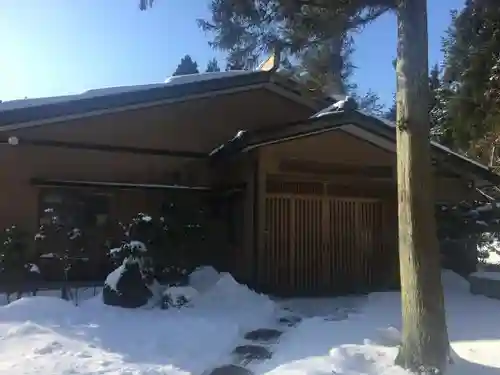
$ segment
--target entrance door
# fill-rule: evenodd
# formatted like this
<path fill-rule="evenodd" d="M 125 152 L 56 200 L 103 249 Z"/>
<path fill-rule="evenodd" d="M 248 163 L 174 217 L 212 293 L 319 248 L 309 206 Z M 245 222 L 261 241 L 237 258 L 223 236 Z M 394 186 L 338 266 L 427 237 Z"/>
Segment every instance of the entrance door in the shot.
<path fill-rule="evenodd" d="M 380 201 L 370 199 L 329 197 L 325 195 L 277 194 L 267 194 L 265 204 L 265 220 L 264 249 L 259 254 L 259 282 L 266 291 L 284 295 L 319 295 L 351 293 L 361 291 L 372 283 L 372 260 L 382 246 L 382 205 Z"/>

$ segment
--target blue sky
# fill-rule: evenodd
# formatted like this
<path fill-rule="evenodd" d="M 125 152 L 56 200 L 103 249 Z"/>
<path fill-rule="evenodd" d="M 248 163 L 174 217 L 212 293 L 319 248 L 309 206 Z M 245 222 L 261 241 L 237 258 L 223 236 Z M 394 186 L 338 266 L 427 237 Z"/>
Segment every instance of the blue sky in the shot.
<path fill-rule="evenodd" d="M 203 67 L 211 57 L 223 58 L 222 54 L 211 50 L 207 43 L 210 37 L 198 29 L 195 20 L 209 16 L 207 5 L 209 0 L 156 0 L 156 6 L 147 12 L 139 12 L 136 0 L 18 0 L 1 2 L 0 11 L 1 58 L 0 63 L 0 100 L 28 98 L 78 93 L 93 88 L 163 82 L 174 70 L 183 55 L 190 54 Z M 364 91 L 371 89 L 378 93 L 384 102 L 390 103 L 395 89 L 395 74 L 391 63 L 396 53 L 396 21 L 394 15 L 385 15 L 356 36 L 357 51 L 354 55 L 354 63 L 358 68 L 353 79 Z M 449 10 L 461 8 L 465 0 L 441 0 L 429 2 L 429 33 L 430 63 L 441 60 L 440 44 L 442 36 L 450 21 Z"/>

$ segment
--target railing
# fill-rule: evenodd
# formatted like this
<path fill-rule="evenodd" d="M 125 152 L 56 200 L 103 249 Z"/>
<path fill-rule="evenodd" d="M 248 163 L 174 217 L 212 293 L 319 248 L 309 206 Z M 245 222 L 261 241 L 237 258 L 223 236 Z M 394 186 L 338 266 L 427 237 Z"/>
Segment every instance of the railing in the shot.
<path fill-rule="evenodd" d="M 83 300 L 93 297 L 99 294 L 103 286 L 103 281 L 86 281 L 80 282 L 76 281 L 66 282 L 39 281 L 41 282 L 21 283 L 4 283 L 0 284 L 0 304 L 5 304 L 13 301 L 13 300 L 28 296 L 50 296 L 62 298 L 66 294 L 68 300 L 70 300 L 77 305 Z"/>

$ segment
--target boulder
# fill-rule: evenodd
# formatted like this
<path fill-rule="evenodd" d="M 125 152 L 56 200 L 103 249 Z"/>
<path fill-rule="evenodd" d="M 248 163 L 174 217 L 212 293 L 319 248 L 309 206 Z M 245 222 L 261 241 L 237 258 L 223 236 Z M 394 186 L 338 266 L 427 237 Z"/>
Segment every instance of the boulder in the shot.
<path fill-rule="evenodd" d="M 122 265 L 109 274 L 105 282 L 102 295 L 104 304 L 112 306 L 117 306 L 127 308 L 136 308 L 145 306 L 151 304 L 151 301 L 155 295 L 155 287 L 158 283 L 153 279 L 145 274 L 141 266 L 141 262 L 133 258 L 129 258 L 124 261 Z"/>

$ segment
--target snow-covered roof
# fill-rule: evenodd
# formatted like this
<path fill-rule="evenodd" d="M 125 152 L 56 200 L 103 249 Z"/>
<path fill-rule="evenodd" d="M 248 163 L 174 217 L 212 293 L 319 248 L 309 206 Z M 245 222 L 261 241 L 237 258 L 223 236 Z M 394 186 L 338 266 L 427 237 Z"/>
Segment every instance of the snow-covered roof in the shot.
<path fill-rule="evenodd" d="M 435 141 L 431 141 L 432 146 L 439 149 L 444 152 L 451 154 L 463 160 L 474 164 L 478 167 L 485 169 L 489 171 L 488 167 L 464 155 L 454 151 L 447 147 Z M 377 116 L 373 115 L 361 110 L 357 110 L 367 116 L 370 116 L 375 118 L 382 123 L 388 127 L 393 129 L 397 128 L 395 122 L 389 120 L 382 117 Z"/>
<path fill-rule="evenodd" d="M 248 89 L 265 89 L 268 84 L 278 86 L 295 96 L 297 103 L 313 108 L 319 105 L 314 99 L 304 97 L 286 77 L 281 77 L 276 72 L 258 71 L 246 71 L 212 72 L 166 78 L 165 82 L 142 85 L 111 87 L 93 89 L 77 94 L 45 98 L 26 99 L 9 101 L 0 103 L 0 131 L 9 131 L 17 129 L 73 119 L 121 111 L 128 109 L 135 109 L 203 96 L 215 96 Z"/>
<path fill-rule="evenodd" d="M 208 80 L 225 78 L 238 76 L 242 75 L 246 75 L 253 72 L 245 70 L 232 70 L 234 71 L 218 72 L 208 72 L 196 74 L 185 75 L 181 75 L 168 77 L 165 81 L 164 85 L 174 85 L 191 83 L 204 81 Z"/>
<path fill-rule="evenodd" d="M 343 130 L 373 142 L 376 137 L 376 143 L 395 151 L 395 132 L 396 124 L 388 120 L 357 109 L 355 103 L 351 98 L 347 97 L 330 105 L 311 116 L 308 120 L 270 127 L 265 130 L 272 138 L 272 143 L 283 142 L 291 139 L 289 135 L 290 129 L 297 126 L 301 127 L 301 136 L 307 136 L 317 134 L 321 132 L 336 130 Z M 457 158 L 470 164 L 483 181 L 500 181 L 500 177 L 493 172 L 486 166 L 476 161 L 458 153 L 436 142 L 431 141 L 433 148 Z M 246 132 L 244 141 L 234 142 L 234 139 L 212 151 L 211 156 L 225 154 L 244 150 L 249 145 L 255 142 L 255 132 Z M 271 143 L 270 141 L 258 143 L 262 145 Z M 324 121 L 330 124 L 326 126 L 320 123 Z M 308 125 L 307 132 L 303 127 Z M 353 133 L 353 129 L 361 130 Z M 258 137 L 262 137 L 262 130 Z"/>
<path fill-rule="evenodd" d="M 49 97 L 24 99 L 19 99 L 0 102 L 0 112 L 5 111 L 49 104 L 62 103 L 82 99 L 88 99 L 103 96 L 148 90 L 156 88 L 163 88 L 175 85 L 179 85 L 204 81 L 251 74 L 251 71 L 239 70 L 234 71 L 220 72 L 212 72 L 196 74 L 173 76 L 169 77 L 162 83 L 110 87 L 90 89 L 79 94 Z"/>

